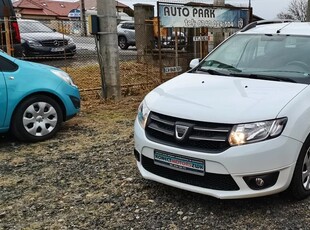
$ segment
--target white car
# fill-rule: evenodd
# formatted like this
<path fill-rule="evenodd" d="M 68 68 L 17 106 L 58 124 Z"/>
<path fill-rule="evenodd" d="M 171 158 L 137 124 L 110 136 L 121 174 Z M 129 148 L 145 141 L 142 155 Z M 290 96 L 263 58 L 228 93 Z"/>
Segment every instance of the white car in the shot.
<path fill-rule="evenodd" d="M 136 41 L 135 38 L 135 26 L 134 21 L 122 21 L 117 27 L 118 40 L 118 44 L 121 49 L 123 50 L 127 50 L 129 46 L 135 46 Z"/>
<path fill-rule="evenodd" d="M 310 60 L 310 24 L 298 22 L 269 22 L 265 21 L 251 24 L 225 41 L 202 61 L 194 60 L 190 63 L 193 69 L 161 85 L 149 93 L 140 105 L 134 128 L 135 148 L 134 152 L 139 170 L 144 178 L 179 188 L 224 199 L 245 198 L 269 195 L 287 190 L 297 199 L 304 199 L 310 195 Z"/>

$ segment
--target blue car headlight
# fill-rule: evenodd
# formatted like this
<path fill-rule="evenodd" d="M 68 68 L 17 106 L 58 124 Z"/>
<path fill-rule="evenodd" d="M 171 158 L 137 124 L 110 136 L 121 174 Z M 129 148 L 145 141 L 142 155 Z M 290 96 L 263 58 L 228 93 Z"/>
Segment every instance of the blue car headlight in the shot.
<path fill-rule="evenodd" d="M 70 76 L 65 72 L 60 70 L 53 69 L 49 70 L 55 75 L 60 78 L 66 82 L 70 85 L 76 87 L 77 87 L 74 83 Z"/>

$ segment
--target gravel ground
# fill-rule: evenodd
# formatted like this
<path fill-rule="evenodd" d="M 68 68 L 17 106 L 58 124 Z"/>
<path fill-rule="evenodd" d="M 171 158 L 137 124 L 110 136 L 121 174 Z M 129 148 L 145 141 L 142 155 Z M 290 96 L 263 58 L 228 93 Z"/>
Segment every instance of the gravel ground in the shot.
<path fill-rule="evenodd" d="M 137 106 L 141 98 L 128 97 L 122 100 L 119 104 L 94 102 L 84 105 L 84 109 L 77 117 L 65 123 L 56 137 L 46 142 L 29 144 L 19 142 L 9 136 L 0 137 L 0 229 L 310 229 L 310 199 L 297 202 L 282 195 L 277 195 L 261 198 L 241 200 L 220 200 L 210 197 L 184 191 L 142 179 L 136 167 L 133 155 L 133 124 Z"/>

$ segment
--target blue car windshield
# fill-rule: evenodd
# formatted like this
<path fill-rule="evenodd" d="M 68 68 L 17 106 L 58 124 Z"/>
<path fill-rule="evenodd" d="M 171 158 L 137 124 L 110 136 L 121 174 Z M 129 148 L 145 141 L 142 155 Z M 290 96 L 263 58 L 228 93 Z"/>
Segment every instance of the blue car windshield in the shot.
<path fill-rule="evenodd" d="M 306 36 L 285 35 L 277 34 L 273 35 L 269 34 L 237 34 L 228 40 L 213 52 L 205 59 L 201 63 L 197 69 L 199 71 L 209 72 L 211 74 L 251 78 L 257 78 L 267 80 L 276 80 L 310 84 L 310 61 L 309 57 L 310 49 L 310 37 Z"/>

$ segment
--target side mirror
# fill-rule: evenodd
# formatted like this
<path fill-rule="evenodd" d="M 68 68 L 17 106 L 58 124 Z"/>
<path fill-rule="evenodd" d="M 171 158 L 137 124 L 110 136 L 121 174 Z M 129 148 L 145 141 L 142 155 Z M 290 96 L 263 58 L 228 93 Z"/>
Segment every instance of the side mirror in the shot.
<path fill-rule="evenodd" d="M 189 66 L 191 69 L 197 66 L 201 60 L 200 58 L 195 58 L 197 59 L 192 59 L 189 65 Z"/>

